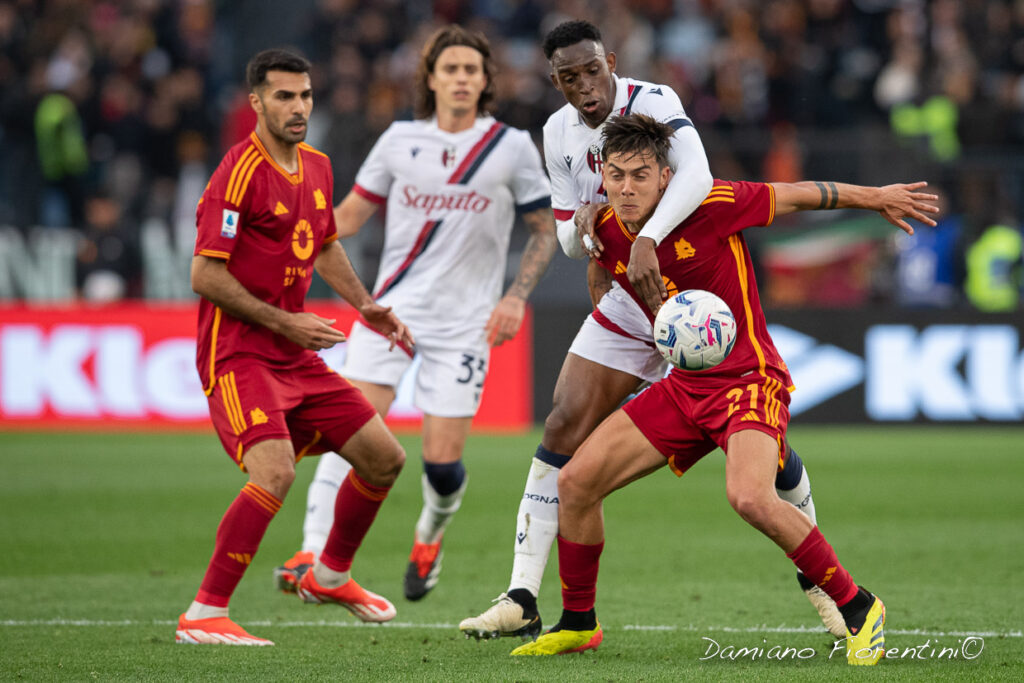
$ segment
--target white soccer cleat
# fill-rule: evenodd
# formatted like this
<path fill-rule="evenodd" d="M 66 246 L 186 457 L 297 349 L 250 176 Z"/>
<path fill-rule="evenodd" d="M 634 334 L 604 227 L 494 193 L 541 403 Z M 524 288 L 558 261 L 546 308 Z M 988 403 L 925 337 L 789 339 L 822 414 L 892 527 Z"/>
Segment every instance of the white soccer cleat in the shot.
<path fill-rule="evenodd" d="M 804 590 L 805 594 L 818 613 L 826 629 L 837 638 L 845 638 L 847 634 L 845 622 L 837 606 L 830 596 L 823 590 L 816 585 Z"/>
<path fill-rule="evenodd" d="M 534 640 L 539 636 L 542 626 L 540 615 L 535 613 L 531 618 L 526 615 L 523 606 L 516 602 L 504 592 L 495 601 L 494 605 L 478 616 L 465 619 L 460 622 L 459 629 L 465 634 L 466 638 L 487 639 L 502 637 L 519 637 L 525 640 Z"/>

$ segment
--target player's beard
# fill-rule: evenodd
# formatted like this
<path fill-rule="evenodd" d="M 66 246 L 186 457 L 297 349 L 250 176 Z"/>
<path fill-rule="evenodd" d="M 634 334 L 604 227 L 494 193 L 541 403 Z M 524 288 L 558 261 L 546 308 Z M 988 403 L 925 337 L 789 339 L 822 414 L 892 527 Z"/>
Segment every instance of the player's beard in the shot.
<path fill-rule="evenodd" d="M 308 121 L 301 119 L 293 119 L 288 121 L 283 126 L 273 126 L 268 123 L 269 132 L 280 141 L 285 144 L 292 145 L 297 144 L 304 141 L 308 128 Z M 294 133 L 289 130 L 288 126 L 300 122 L 305 125 L 300 132 Z"/>

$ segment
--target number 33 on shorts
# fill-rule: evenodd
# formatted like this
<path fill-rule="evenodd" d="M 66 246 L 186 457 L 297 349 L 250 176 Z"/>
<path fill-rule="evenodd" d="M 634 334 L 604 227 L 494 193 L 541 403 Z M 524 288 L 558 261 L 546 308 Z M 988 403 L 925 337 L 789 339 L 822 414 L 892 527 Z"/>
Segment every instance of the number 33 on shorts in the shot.
<path fill-rule="evenodd" d="M 464 370 L 462 374 L 456 381 L 461 384 L 468 384 L 475 381 L 474 387 L 481 390 L 486 376 L 487 362 L 485 358 L 480 358 L 470 354 L 463 353 L 460 365 Z"/>

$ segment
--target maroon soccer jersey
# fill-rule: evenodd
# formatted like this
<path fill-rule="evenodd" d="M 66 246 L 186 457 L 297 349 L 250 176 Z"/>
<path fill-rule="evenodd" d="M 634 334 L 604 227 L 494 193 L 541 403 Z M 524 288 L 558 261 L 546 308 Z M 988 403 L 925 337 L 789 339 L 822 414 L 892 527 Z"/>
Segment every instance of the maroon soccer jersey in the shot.
<path fill-rule="evenodd" d="M 670 295 L 689 289 L 701 289 L 715 293 L 727 303 L 735 316 L 738 332 L 736 342 L 729 356 L 716 368 L 685 376 L 736 376 L 756 370 L 763 376 L 767 367 L 777 370 L 787 387 L 792 386 L 788 372 L 767 331 L 750 256 L 740 231 L 746 227 L 770 225 L 774 217 L 774 189 L 768 184 L 715 180 L 712 190 L 701 205 L 669 234 L 656 249 L 661 272 Z M 626 270 L 635 237 L 610 208 L 601 218 L 597 233 L 605 248 L 599 262 L 639 304 L 653 322 L 654 317 L 629 283 Z"/>
<path fill-rule="evenodd" d="M 337 238 L 332 199 L 333 177 L 328 157 L 302 142 L 298 146 L 298 171 L 291 175 L 274 161 L 254 132 L 247 139 L 231 148 L 213 175 L 197 208 L 197 239 L 194 254 L 226 260 L 228 270 L 253 296 L 289 312 L 300 312 L 311 281 L 315 260 L 323 244 Z M 234 356 L 249 356 L 283 368 L 309 361 L 313 353 L 262 326 L 233 317 L 203 298 L 199 306 L 197 365 L 206 393 L 212 391 L 217 373 L 217 363 Z"/>

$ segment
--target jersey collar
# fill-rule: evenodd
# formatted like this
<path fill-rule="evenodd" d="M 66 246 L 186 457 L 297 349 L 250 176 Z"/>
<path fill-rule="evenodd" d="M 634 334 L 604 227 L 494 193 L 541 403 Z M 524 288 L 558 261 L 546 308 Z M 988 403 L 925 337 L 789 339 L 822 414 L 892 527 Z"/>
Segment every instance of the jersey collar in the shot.
<path fill-rule="evenodd" d="M 303 178 L 303 166 L 302 143 L 299 144 L 297 150 L 298 168 L 297 173 L 292 174 L 277 163 L 265 148 L 255 131 L 250 134 L 251 140 L 257 149 L 271 166 L 288 180 L 291 184 L 296 185 L 301 183 Z"/>

